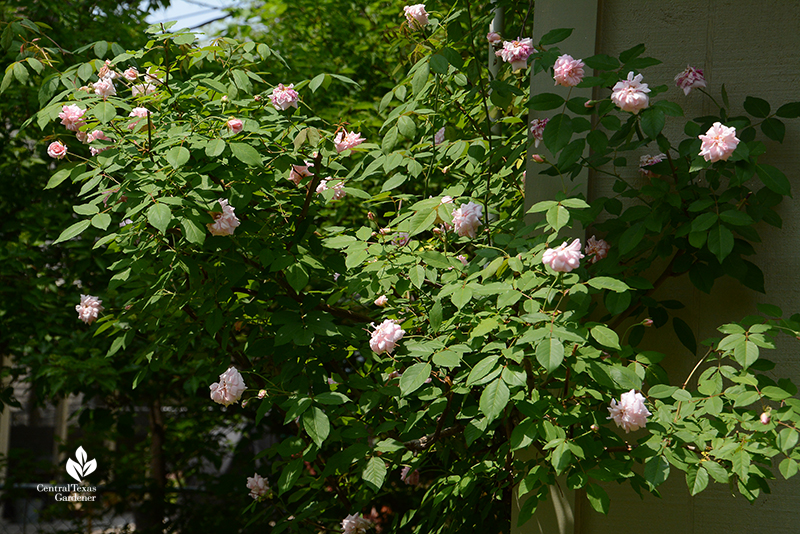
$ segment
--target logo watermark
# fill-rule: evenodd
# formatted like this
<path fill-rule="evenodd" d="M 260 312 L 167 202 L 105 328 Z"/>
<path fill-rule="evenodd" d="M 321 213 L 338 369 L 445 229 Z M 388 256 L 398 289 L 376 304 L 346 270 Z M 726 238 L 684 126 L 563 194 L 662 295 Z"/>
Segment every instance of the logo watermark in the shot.
<path fill-rule="evenodd" d="M 59 502 L 78 502 L 95 501 L 97 496 L 92 494 L 97 491 L 96 487 L 83 484 L 83 479 L 95 471 L 97 467 L 97 463 L 95 459 L 87 461 L 88 455 L 82 446 L 77 449 L 75 454 L 77 461 L 69 458 L 67 462 L 66 469 L 67 473 L 78 482 L 64 485 L 38 484 L 37 491 L 44 493 L 54 493 L 55 500 Z"/>

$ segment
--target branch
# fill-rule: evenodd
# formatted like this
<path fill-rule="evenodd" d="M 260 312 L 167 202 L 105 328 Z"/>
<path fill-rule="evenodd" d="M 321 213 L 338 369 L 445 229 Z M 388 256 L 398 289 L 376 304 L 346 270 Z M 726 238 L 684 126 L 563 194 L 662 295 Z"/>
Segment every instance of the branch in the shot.
<path fill-rule="evenodd" d="M 403 444 L 407 449 L 413 452 L 421 452 L 432 446 L 437 441 L 441 439 L 453 436 L 464 431 L 464 427 L 458 424 L 441 431 L 437 430 L 434 434 L 430 434 L 419 439 L 407 441 Z"/>

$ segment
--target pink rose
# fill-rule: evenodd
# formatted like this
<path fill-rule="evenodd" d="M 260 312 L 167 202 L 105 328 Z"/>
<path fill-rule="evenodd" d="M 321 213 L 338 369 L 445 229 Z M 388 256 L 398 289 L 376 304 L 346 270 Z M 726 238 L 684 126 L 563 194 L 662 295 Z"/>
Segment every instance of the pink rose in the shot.
<path fill-rule="evenodd" d="M 554 66 L 554 74 L 555 84 L 567 87 L 574 87 L 580 83 L 584 76 L 584 72 L 583 67 L 586 65 L 580 60 L 576 60 L 569 55 L 564 54 L 558 58 Z"/>
<path fill-rule="evenodd" d="M 293 165 L 288 179 L 296 185 L 299 185 L 303 178 L 306 177 L 312 176 L 313 173 L 309 170 L 309 167 L 313 167 L 313 163 L 311 163 L 304 161 L 305 165 Z"/>
<path fill-rule="evenodd" d="M 569 272 L 578 267 L 581 259 L 585 256 L 581 253 L 581 243 L 579 239 L 575 239 L 569 246 L 566 241 L 559 248 L 548 248 L 543 255 L 542 261 L 552 269 L 557 272 Z"/>
<path fill-rule="evenodd" d="M 613 419 L 617 426 L 623 428 L 627 433 L 645 427 L 647 417 L 652 415 L 647 409 L 644 404 L 644 397 L 639 393 L 632 389 L 629 392 L 622 394 L 619 403 L 613 398 L 609 408 L 610 416 L 606 419 Z"/>
<path fill-rule="evenodd" d="M 260 389 L 257 395 L 258 399 L 264 399 L 267 395 L 268 392 L 264 389 Z"/>
<path fill-rule="evenodd" d="M 375 353 L 380 354 L 385 352 L 391 354 L 397 345 L 397 342 L 403 337 L 405 333 L 395 321 L 390 319 L 385 319 L 381 324 L 375 327 L 375 323 L 370 323 L 375 329 L 371 334 L 371 338 L 369 343 L 371 348 Z"/>
<path fill-rule="evenodd" d="M 424 4 L 417 4 L 404 7 L 404 13 L 407 19 L 409 27 L 413 30 L 419 30 L 428 25 L 429 21 L 428 14 L 426 11 Z"/>
<path fill-rule="evenodd" d="M 112 80 L 121 76 L 117 72 L 113 70 L 113 66 L 110 61 L 111 60 L 106 60 L 105 63 L 98 72 L 98 77 L 102 80 L 107 79 Z"/>
<path fill-rule="evenodd" d="M 489 32 L 487 35 L 487 40 L 490 44 L 494 44 L 499 42 L 503 39 L 502 38 L 499 33 L 495 32 Z"/>
<path fill-rule="evenodd" d="M 483 206 L 470 201 L 469 203 L 463 204 L 457 209 L 452 212 L 453 225 L 458 235 L 463 237 L 467 236 L 475 239 L 478 226 L 482 225 L 481 219 Z"/>
<path fill-rule="evenodd" d="M 547 124 L 549 121 L 548 117 L 544 119 L 533 119 L 530 124 L 530 131 L 531 135 L 534 140 L 534 147 L 537 149 L 543 139 L 543 133 Z"/>
<path fill-rule="evenodd" d="M 770 413 L 768 412 L 763 412 L 760 416 L 760 422 L 764 425 L 766 425 L 770 423 L 771 419 Z"/>
<path fill-rule="evenodd" d="M 542 163 L 544 162 L 544 158 L 541 155 L 537 154 L 533 154 L 531 157 L 532 160 L 538 163 Z"/>
<path fill-rule="evenodd" d="M 84 131 L 77 131 L 76 134 L 76 138 L 82 143 L 87 143 L 88 136 L 88 132 Z"/>
<path fill-rule="evenodd" d="M 356 514 L 351 514 L 342 520 L 342 525 L 343 534 L 365 534 L 367 530 L 373 526 L 373 522 L 361 516 L 361 514 L 355 515 Z"/>
<path fill-rule="evenodd" d="M 246 388 L 242 375 L 235 367 L 231 366 L 227 371 L 220 375 L 219 381 L 210 385 L 210 397 L 215 402 L 226 406 L 238 402 Z"/>
<path fill-rule="evenodd" d="M 48 155 L 53 158 L 57 159 L 61 159 L 65 157 L 67 153 L 67 148 L 64 144 L 59 141 L 55 141 L 48 146 L 47 151 Z"/>
<path fill-rule="evenodd" d="M 111 141 L 101 130 L 94 130 L 87 138 L 87 143 L 90 143 L 96 140 L 100 140 Z M 101 152 L 112 147 L 110 146 L 105 146 L 98 148 L 90 147 L 91 156 L 95 156 Z"/>
<path fill-rule="evenodd" d="M 246 486 L 250 491 L 249 496 L 256 500 L 259 500 L 269 494 L 269 488 L 268 481 L 256 473 L 253 477 L 248 477 L 247 480 Z"/>
<path fill-rule="evenodd" d="M 707 86 L 704 77 L 702 69 L 696 69 L 687 65 L 686 69 L 674 77 L 677 87 L 683 89 L 686 97 L 693 88 L 704 88 Z"/>
<path fill-rule="evenodd" d="M 375 306 L 383 307 L 387 305 L 388 303 L 388 297 L 385 295 L 381 295 L 381 296 L 377 298 L 374 302 Z"/>
<path fill-rule="evenodd" d="M 419 470 L 411 471 L 411 467 L 405 465 L 401 471 L 401 479 L 405 484 L 413 486 L 418 486 L 420 483 L 420 474 Z"/>
<path fill-rule="evenodd" d="M 610 245 L 602 239 L 597 240 L 594 235 L 587 240 L 585 251 L 585 256 L 589 258 L 589 262 L 593 264 L 606 257 L 610 248 Z"/>
<path fill-rule="evenodd" d="M 531 38 L 526 38 L 513 41 L 504 41 L 502 49 L 495 52 L 496 56 L 500 57 L 506 62 L 510 62 L 514 72 L 527 67 L 527 59 L 534 51 L 533 43 Z"/>
<path fill-rule="evenodd" d="M 232 235 L 236 227 L 240 226 L 240 222 L 235 213 L 235 208 L 229 205 L 227 200 L 223 199 L 219 199 L 218 201 L 222 209 L 222 213 L 216 212 L 212 212 L 211 214 L 214 219 L 214 223 L 208 223 L 207 226 L 211 234 L 217 236 L 223 236 Z"/>
<path fill-rule="evenodd" d="M 113 83 L 112 79 L 106 78 L 99 81 L 93 84 L 92 85 L 96 94 L 106 100 L 109 96 L 116 95 L 116 90 Z"/>
<path fill-rule="evenodd" d="M 291 84 L 287 87 L 279 83 L 270 96 L 271 101 L 276 110 L 284 110 L 284 111 L 290 107 L 298 108 L 299 95 L 293 88 L 293 84 Z"/>
<path fill-rule="evenodd" d="M 130 67 L 123 72 L 123 77 L 129 81 L 135 81 L 139 78 L 139 73 L 137 69 L 133 67 Z"/>
<path fill-rule="evenodd" d="M 736 136 L 736 129 L 733 127 L 727 127 L 716 121 L 709 130 L 698 138 L 702 141 L 700 155 L 702 155 L 706 161 L 715 162 L 721 160 L 726 161 L 737 147 L 739 140 Z"/>
<path fill-rule="evenodd" d="M 611 101 L 623 111 L 628 111 L 636 114 L 649 105 L 649 98 L 646 93 L 651 92 L 647 84 L 641 83 L 643 78 L 641 74 L 636 75 L 631 71 L 628 75 L 627 79 L 619 81 L 615 84 L 612 90 Z"/>
<path fill-rule="evenodd" d="M 90 324 L 98 318 L 100 312 L 104 310 L 102 302 L 98 297 L 80 294 L 80 304 L 75 306 L 79 319 L 85 323 Z"/>
<path fill-rule="evenodd" d="M 334 139 L 335 148 L 339 154 L 344 151 L 359 145 L 365 141 L 365 139 L 361 137 L 361 133 L 348 132 L 344 129 L 338 133 Z"/>
<path fill-rule="evenodd" d="M 80 108 L 76 105 L 64 105 L 58 116 L 61 120 L 61 124 L 65 126 L 69 130 L 77 132 L 84 123 L 82 118 L 86 110 Z"/>
<path fill-rule="evenodd" d="M 243 123 L 241 120 L 234 117 L 230 117 L 228 121 L 226 122 L 225 126 L 231 131 L 233 135 L 235 135 L 241 132 L 243 128 Z"/>
<path fill-rule="evenodd" d="M 128 124 L 127 128 L 130 130 L 134 130 L 141 121 L 149 115 L 149 111 L 143 107 L 136 107 L 132 109 L 128 117 L 134 117 L 138 119 Z M 146 120 L 140 129 L 144 129 L 148 127 L 148 123 Z"/>
<path fill-rule="evenodd" d="M 646 168 L 660 162 L 667 156 L 662 153 L 658 154 L 653 156 L 649 155 L 642 155 L 640 158 L 640 166 L 639 171 L 642 176 L 647 177 L 652 177 L 656 176 L 653 172 Z"/>
<path fill-rule="evenodd" d="M 466 256 L 464 255 L 458 255 L 456 258 L 465 266 L 469 265 L 468 264 L 468 260 Z"/>

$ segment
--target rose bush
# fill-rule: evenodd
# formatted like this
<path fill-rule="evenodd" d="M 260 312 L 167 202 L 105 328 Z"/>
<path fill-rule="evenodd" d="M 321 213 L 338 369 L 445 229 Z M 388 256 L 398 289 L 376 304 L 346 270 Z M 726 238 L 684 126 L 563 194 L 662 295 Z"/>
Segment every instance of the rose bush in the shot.
<path fill-rule="evenodd" d="M 91 236 L 113 273 L 96 333 L 109 336 L 111 354 L 127 349 L 140 383 L 163 361 L 199 362 L 197 374 L 208 381 L 212 399 L 259 422 L 281 420 L 270 431 L 281 438 L 254 459 L 259 474 L 242 481 L 242 496 L 251 491 L 253 513 L 275 518 L 276 529 L 361 531 L 377 523 L 415 532 L 507 529 L 512 499 L 525 497 L 519 522 L 528 521 L 559 476 L 573 489 L 583 488 L 596 511 L 607 512 L 610 500 L 599 482 L 626 481 L 638 490 L 655 492 L 674 468 L 683 472 L 693 495 L 713 481 L 729 483 L 750 500 L 766 489 L 773 457 L 785 477 L 798 470 L 796 386 L 770 377 L 759 349 L 772 348 L 772 334 L 800 332 L 798 321 L 771 307 L 739 324 L 726 324 L 688 377 L 670 381 L 660 363 L 667 356 L 646 348 L 645 325 L 668 326 L 693 354 L 698 346 L 689 326 L 669 314 L 675 301 L 657 301 L 654 291 L 668 278 L 685 274 L 703 292 L 723 275 L 763 291 L 761 271 L 749 261 L 758 221 L 780 226 L 774 208 L 791 190 L 782 172 L 757 160 L 766 149 L 755 131 L 782 142 L 781 118 L 797 117 L 798 103 L 784 104 L 773 114 L 765 101 L 748 96 L 743 115 L 732 116 L 724 91 L 717 115 L 685 121 L 686 138 L 672 142 L 663 132 L 667 118 L 683 121 L 681 107 L 639 71 L 657 63 L 640 45 L 619 55 L 573 59 L 557 47 L 571 32 L 560 28 L 534 40 L 509 41 L 497 54 L 510 63 L 491 81 L 474 51 L 483 38 L 488 15 L 478 16 L 466 1 L 443 13 L 413 7 L 408 38 L 416 48 L 397 85 L 375 105 L 383 124 L 369 132 L 356 124 L 328 124 L 310 111 L 327 75 L 282 86 L 268 68 L 281 57 L 267 45 L 222 38 L 202 47 L 191 33 L 154 25 L 146 48 L 120 52 L 107 64 L 99 58 L 51 75 L 62 87 L 32 120 L 42 126 L 70 116 L 59 137 L 74 145 L 47 185 L 53 189 L 68 181 L 81 186 L 74 211 L 85 217 L 64 230 L 58 242 Z M 526 209 L 518 180 L 528 147 L 538 145 L 537 131 L 550 154 L 539 156 L 540 176 L 563 179 L 565 193 Z M 563 85 L 606 88 L 599 101 L 548 94 L 530 95 L 526 79 L 511 72 L 528 68 Z M 586 167 L 613 181 L 614 198 L 570 197 L 568 183 Z M 647 146 L 665 155 L 647 162 L 650 183 L 639 189 L 626 180 L 627 157 Z M 101 127 L 115 135 L 91 156 L 69 136 Z M 594 230 L 584 258 L 581 238 L 556 248 L 561 232 L 576 222 Z M 152 71 L 146 91 L 119 72 Z M 528 110 L 561 112 L 529 125 Z M 265 95 L 290 90 L 296 95 L 265 104 Z M 664 273 L 648 281 L 648 268 L 661 262 Z M 526 226 L 525 213 L 545 214 Z M 139 118 L 143 127 L 128 128 L 131 116 Z M 31 54 L 15 64 L 29 69 Z"/>

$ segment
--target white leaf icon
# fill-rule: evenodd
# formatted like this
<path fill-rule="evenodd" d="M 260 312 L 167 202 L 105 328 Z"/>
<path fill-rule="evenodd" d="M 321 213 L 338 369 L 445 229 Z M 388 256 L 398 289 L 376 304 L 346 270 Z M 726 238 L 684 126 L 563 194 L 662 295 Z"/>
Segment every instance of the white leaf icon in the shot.
<path fill-rule="evenodd" d="M 87 455 L 87 454 L 81 445 L 76 451 L 76 457 L 78 461 L 79 464 L 82 465 L 86 463 Z"/>
<path fill-rule="evenodd" d="M 84 465 L 83 472 L 83 476 L 85 477 L 95 471 L 97 467 L 97 463 L 96 459 L 92 459 Z"/>
<path fill-rule="evenodd" d="M 81 468 L 79 464 L 70 458 L 67 462 L 67 473 L 76 480 L 80 483 L 81 481 Z"/>

